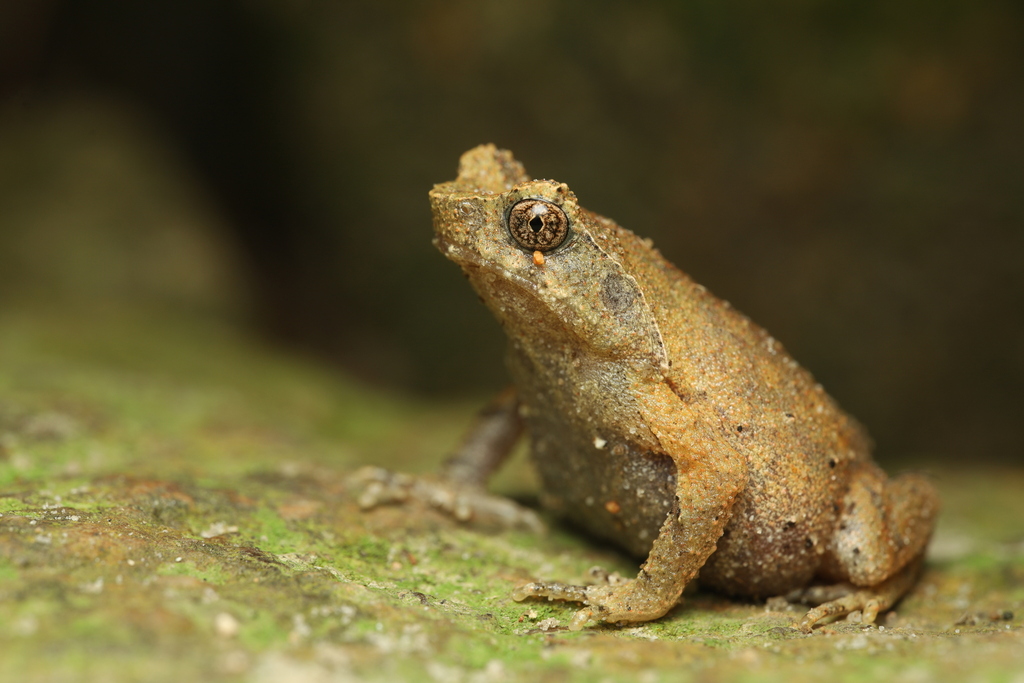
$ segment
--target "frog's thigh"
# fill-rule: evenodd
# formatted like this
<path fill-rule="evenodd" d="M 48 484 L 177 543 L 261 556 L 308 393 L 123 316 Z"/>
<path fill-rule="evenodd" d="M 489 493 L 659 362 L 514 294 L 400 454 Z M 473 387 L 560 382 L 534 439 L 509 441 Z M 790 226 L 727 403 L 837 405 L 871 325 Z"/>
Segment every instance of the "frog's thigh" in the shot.
<path fill-rule="evenodd" d="M 852 472 L 849 486 L 821 572 L 828 579 L 847 581 L 857 586 L 877 586 L 922 554 L 933 529 L 939 505 L 937 493 L 931 483 L 921 475 L 907 474 L 888 480 L 883 472 L 873 464 L 865 463 Z"/>
<path fill-rule="evenodd" d="M 852 476 L 830 547 L 820 571 L 824 579 L 845 582 L 836 586 L 812 587 L 792 597 L 806 602 L 822 604 L 808 612 L 799 625 L 800 630 L 809 631 L 819 620 L 862 610 L 864 623 L 872 623 L 879 612 L 891 608 L 913 585 L 921 568 L 925 546 L 931 534 L 939 507 L 937 493 L 929 481 L 920 475 L 908 474 L 889 480 L 881 470 L 872 464 L 863 464 Z"/>

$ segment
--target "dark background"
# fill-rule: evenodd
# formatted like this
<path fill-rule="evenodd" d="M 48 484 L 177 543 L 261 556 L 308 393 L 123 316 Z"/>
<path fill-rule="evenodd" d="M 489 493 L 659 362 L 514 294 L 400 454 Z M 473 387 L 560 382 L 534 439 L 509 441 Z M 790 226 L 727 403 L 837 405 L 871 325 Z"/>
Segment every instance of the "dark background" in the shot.
<path fill-rule="evenodd" d="M 1024 198 L 1024 6 L 1012 0 L 926 1 L 614 2 L 561 0 L 384 2 L 151 0 L 3 0 L 0 14 L 0 306 L 111 305 L 130 300 L 239 320 L 255 332 L 379 385 L 430 395 L 483 394 L 503 384 L 500 332 L 453 266 L 433 250 L 426 193 L 432 184 L 453 178 L 459 153 L 484 141 L 512 149 L 534 175 L 569 182 L 583 204 L 654 240 L 668 258 L 772 332 L 876 436 L 881 457 L 1024 462 Z"/>

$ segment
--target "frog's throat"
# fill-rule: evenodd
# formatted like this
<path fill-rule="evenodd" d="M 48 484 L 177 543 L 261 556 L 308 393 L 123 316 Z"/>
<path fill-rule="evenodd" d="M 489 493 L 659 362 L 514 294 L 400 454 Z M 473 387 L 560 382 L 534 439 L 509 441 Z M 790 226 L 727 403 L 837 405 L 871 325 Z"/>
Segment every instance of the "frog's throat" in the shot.
<path fill-rule="evenodd" d="M 566 310 L 559 311 L 559 305 L 543 294 L 544 286 L 540 283 L 511 271 L 488 260 L 471 250 L 440 235 L 435 235 L 433 243 L 445 256 L 460 266 L 468 274 L 468 269 L 477 269 L 497 274 L 512 284 L 534 295 L 538 300 L 543 301 L 558 315 L 567 314 Z M 651 354 L 652 367 L 663 376 L 669 372 L 669 365 L 665 346 L 658 323 L 640 292 L 644 307 L 652 325 Z"/>

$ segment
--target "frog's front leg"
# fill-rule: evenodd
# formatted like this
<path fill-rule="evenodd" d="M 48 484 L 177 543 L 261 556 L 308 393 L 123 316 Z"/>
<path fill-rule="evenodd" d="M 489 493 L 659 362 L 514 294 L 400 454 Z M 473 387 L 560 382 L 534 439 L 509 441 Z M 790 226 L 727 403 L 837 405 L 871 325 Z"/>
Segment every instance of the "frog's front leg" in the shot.
<path fill-rule="evenodd" d="M 484 489 L 487 481 L 507 458 L 522 432 L 522 421 L 518 412 L 518 398 L 514 388 L 509 388 L 496 396 L 478 415 L 455 452 L 445 463 L 439 476 L 434 477 L 416 476 L 395 472 L 376 466 L 367 466 L 356 472 L 349 480 L 352 487 L 358 491 L 357 502 L 364 510 L 387 504 L 405 504 L 413 499 L 443 511 L 460 521 L 474 521 L 496 524 L 503 527 L 522 527 L 536 532 L 543 531 L 544 526 L 536 513 L 507 498 L 490 494 Z"/>
<path fill-rule="evenodd" d="M 643 419 L 677 467 L 676 501 L 661 528 L 647 559 L 634 580 L 617 584 L 578 586 L 556 583 L 529 583 L 516 589 L 512 596 L 518 601 L 531 597 L 580 602 L 585 605 L 571 620 L 569 629 L 580 630 L 591 620 L 610 622 L 642 622 L 658 618 L 678 603 L 684 587 L 693 579 L 712 553 L 730 517 L 735 498 L 742 490 L 747 477 L 746 461 L 709 424 L 688 411 L 671 391 L 663 385 L 651 389 L 637 400 Z"/>

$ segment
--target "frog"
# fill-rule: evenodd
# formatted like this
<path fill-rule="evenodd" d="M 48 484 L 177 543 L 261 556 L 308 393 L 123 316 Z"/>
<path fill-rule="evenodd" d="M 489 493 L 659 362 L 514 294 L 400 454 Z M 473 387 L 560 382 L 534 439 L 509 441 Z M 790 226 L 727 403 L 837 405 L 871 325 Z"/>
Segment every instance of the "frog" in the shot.
<path fill-rule="evenodd" d="M 605 574 L 589 585 L 536 580 L 515 587 L 514 600 L 543 599 L 581 604 L 568 624 L 575 631 L 591 623 L 634 624 L 658 619 L 677 605 L 690 582 L 726 595 L 758 600 L 779 596 L 812 605 L 795 627 L 806 633 L 823 620 L 860 612 L 862 623 L 871 623 L 909 591 L 918 578 L 940 506 L 937 490 L 925 474 L 905 473 L 891 479 L 873 460 L 870 436 L 770 334 L 674 266 L 646 239 L 583 207 L 565 182 L 531 178 L 510 152 L 487 143 L 462 154 L 456 180 L 435 185 L 429 194 L 436 247 L 460 268 L 508 338 L 507 364 L 513 386 L 492 402 L 446 467 L 447 479 L 483 486 L 525 431 L 547 508 L 644 561 L 634 579 Z"/>

